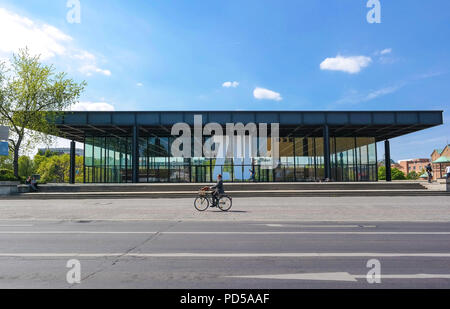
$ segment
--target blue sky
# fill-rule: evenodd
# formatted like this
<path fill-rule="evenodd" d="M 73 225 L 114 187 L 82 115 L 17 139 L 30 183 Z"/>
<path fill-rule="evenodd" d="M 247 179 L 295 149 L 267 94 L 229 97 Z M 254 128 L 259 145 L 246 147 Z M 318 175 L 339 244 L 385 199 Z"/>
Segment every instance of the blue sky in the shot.
<path fill-rule="evenodd" d="M 447 91 L 450 81 L 450 1 L 381 0 L 381 24 L 369 24 L 366 19 L 368 11 L 365 0 L 230 0 L 226 1 L 184 0 L 121 1 L 81 0 L 81 23 L 69 23 L 66 18 L 68 11 L 65 0 L 40 0 L 14 1 L 0 0 L 0 58 L 7 58 L 20 47 L 28 46 L 31 50 L 43 55 L 43 60 L 68 73 L 77 80 L 87 80 L 88 86 L 77 109 L 152 110 L 429 110 L 445 110 L 445 125 L 392 140 L 392 155 L 395 160 L 417 157 L 428 157 L 434 148 L 443 148 L 449 137 L 450 128 L 447 122 L 450 101 Z M 379 158 L 385 150 L 379 147 Z"/>

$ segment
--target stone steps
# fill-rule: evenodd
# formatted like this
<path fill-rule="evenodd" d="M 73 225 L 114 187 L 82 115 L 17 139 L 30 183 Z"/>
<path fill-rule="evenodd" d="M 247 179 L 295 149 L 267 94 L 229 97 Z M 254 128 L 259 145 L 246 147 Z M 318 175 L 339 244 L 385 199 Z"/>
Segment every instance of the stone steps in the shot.
<path fill-rule="evenodd" d="M 225 183 L 225 190 L 231 197 L 329 197 L 354 196 L 448 196 L 450 193 L 442 190 L 429 190 L 420 182 L 375 182 L 341 183 L 304 183 Z M 172 184 L 78 184 L 74 185 L 62 184 L 55 184 L 41 185 L 38 193 L 28 193 L 28 189 L 25 185 L 20 187 L 21 194 L 11 196 L 2 199 L 100 199 L 139 199 L 162 198 L 195 198 L 199 189 L 210 184 L 182 184 L 178 183 Z"/>
<path fill-rule="evenodd" d="M 237 191 L 227 192 L 232 198 L 247 197 L 337 197 L 343 197 L 380 196 L 450 196 L 450 192 L 440 191 L 418 190 L 327 190 L 267 190 L 265 191 Z M 26 193 L 7 197 L 10 199 L 39 199 L 43 200 L 56 199 L 66 200 L 71 199 L 144 199 L 169 198 L 190 198 L 194 199 L 198 193 L 194 191 L 181 191 L 169 192 L 93 192 L 63 193 Z"/>
<path fill-rule="evenodd" d="M 272 191 L 285 190 L 308 191 L 325 191 L 370 190 L 427 190 L 422 184 L 415 182 L 393 182 L 393 183 L 379 182 L 375 183 L 361 182 L 359 183 L 225 183 L 225 189 L 227 192 L 244 191 Z M 126 192 L 144 192 L 148 193 L 155 192 L 170 192 L 187 191 L 196 192 L 202 187 L 212 184 L 192 184 L 167 183 L 163 184 L 87 184 L 65 185 L 57 185 L 55 184 L 41 185 L 38 190 L 43 193 L 79 193 L 96 192 L 103 193 Z M 19 189 L 20 192 L 28 192 L 28 188 L 22 185 Z"/>

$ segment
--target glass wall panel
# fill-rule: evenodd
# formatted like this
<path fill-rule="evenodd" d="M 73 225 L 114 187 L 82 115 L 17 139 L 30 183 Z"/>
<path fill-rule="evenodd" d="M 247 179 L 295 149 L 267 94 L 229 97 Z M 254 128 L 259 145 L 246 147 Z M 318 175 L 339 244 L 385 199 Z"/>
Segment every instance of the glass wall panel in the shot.
<path fill-rule="evenodd" d="M 275 169 L 267 168 L 272 159 L 259 149 L 258 156 L 246 155 L 242 158 L 237 155 L 233 158 L 217 158 L 211 159 L 202 157 L 186 158 L 171 156 L 170 150 L 173 137 L 161 136 L 146 136 L 141 134 L 139 141 L 139 182 L 145 183 L 164 182 L 204 182 L 209 183 L 215 181 L 218 174 L 222 174 L 225 182 L 245 182 L 252 181 L 251 176 L 253 170 L 256 182 L 280 182 L 323 181 L 325 172 L 324 167 L 325 160 L 322 137 L 280 137 L 279 164 Z M 95 183 L 121 183 L 132 182 L 132 136 L 124 137 L 112 136 L 105 137 L 97 136 L 88 136 L 85 141 L 85 181 Z M 368 137 L 330 137 L 330 164 L 332 181 L 377 181 L 377 161 L 375 139 Z M 267 147 L 270 152 L 271 139 L 267 139 Z"/>
<path fill-rule="evenodd" d="M 315 138 L 315 152 L 314 156 L 315 160 L 315 180 L 322 180 L 325 178 L 324 157 L 323 138 Z"/>
<path fill-rule="evenodd" d="M 355 171 L 356 163 L 354 154 L 355 142 L 355 137 L 337 137 L 331 139 L 336 141 L 334 143 L 335 146 L 331 149 L 332 151 L 331 156 L 335 158 L 332 168 L 333 172 L 332 171 L 333 180 L 338 181 L 355 181 Z"/>

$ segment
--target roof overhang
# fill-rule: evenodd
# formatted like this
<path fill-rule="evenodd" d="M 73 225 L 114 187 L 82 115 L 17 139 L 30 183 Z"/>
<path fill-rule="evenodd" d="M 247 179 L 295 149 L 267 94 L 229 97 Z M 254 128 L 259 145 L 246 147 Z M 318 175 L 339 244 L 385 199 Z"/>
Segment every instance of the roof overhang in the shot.
<path fill-rule="evenodd" d="M 322 127 L 328 124 L 330 131 L 330 136 L 343 137 L 359 136 L 364 137 L 373 137 L 378 141 L 393 138 L 443 124 L 443 111 L 437 111 L 197 111 L 159 111 L 135 112 L 117 111 L 115 112 L 66 112 L 54 120 L 60 131 L 60 136 L 82 142 L 86 136 L 131 136 L 133 126 L 139 126 L 142 135 L 170 136 L 172 126 L 177 123 L 186 123 L 193 127 L 194 123 L 194 115 L 202 115 L 203 124 L 210 123 L 218 123 L 225 127 L 227 123 L 280 123 L 280 136 L 305 137 L 322 137 Z"/>

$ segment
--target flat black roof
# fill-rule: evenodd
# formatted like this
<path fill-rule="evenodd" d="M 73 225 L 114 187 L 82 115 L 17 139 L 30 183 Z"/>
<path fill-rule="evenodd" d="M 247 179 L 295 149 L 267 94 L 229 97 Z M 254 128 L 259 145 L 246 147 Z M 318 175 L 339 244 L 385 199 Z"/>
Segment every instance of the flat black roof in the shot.
<path fill-rule="evenodd" d="M 61 132 L 60 136 L 82 142 L 85 136 L 131 136 L 133 126 L 139 126 L 141 134 L 148 135 L 169 136 L 172 126 L 176 123 L 182 122 L 194 126 L 194 115 L 203 115 L 203 124 L 215 122 L 224 126 L 228 123 L 280 123 L 280 137 L 293 136 L 303 137 L 308 136 L 322 136 L 322 127 L 327 124 L 330 129 L 330 135 L 341 137 L 350 136 L 375 137 L 377 141 L 389 139 L 443 124 L 443 111 L 426 111 L 123 111 L 101 112 L 66 112 L 54 121 Z"/>

